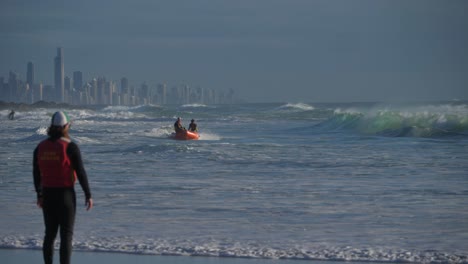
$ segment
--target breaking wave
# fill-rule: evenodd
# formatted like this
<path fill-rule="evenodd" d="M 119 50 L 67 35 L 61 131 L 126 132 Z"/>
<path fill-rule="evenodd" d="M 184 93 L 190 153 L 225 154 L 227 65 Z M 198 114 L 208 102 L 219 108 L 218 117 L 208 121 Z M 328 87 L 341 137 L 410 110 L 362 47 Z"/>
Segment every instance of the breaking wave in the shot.
<path fill-rule="evenodd" d="M 278 110 L 282 110 L 297 111 L 310 111 L 315 109 L 316 108 L 312 106 L 304 103 L 288 103 L 279 107 L 278 106 Z"/>
<path fill-rule="evenodd" d="M 104 238 L 90 237 L 86 240 L 74 240 L 74 250 L 97 252 L 120 253 L 155 255 L 192 256 L 217 257 L 244 258 L 280 259 L 301 260 L 348 261 L 394 263 L 468 263 L 468 256 L 461 254 L 451 253 L 432 250 L 425 250 L 421 251 L 415 250 L 380 248 L 356 248 L 348 246 L 313 245 L 306 246 L 296 245 L 286 248 L 280 248 L 267 246 L 254 242 L 219 241 L 211 239 L 203 241 L 146 239 L 139 241 L 131 237 Z M 7 236 L 0 239 L 0 248 L 8 249 L 40 249 L 42 245 L 42 239 L 35 237 L 23 237 Z"/>
<path fill-rule="evenodd" d="M 411 109 L 383 109 L 371 111 L 362 111 L 355 109 L 336 109 L 332 117 L 316 126 L 318 128 L 328 131 L 352 130 L 360 133 L 383 136 L 396 137 L 425 137 L 429 138 L 433 137 L 456 136 L 468 136 L 468 109 L 464 106 L 440 106 L 438 107 L 431 107 Z"/>
<path fill-rule="evenodd" d="M 180 106 L 183 108 L 201 108 L 208 107 L 207 105 L 203 104 L 187 104 Z"/>

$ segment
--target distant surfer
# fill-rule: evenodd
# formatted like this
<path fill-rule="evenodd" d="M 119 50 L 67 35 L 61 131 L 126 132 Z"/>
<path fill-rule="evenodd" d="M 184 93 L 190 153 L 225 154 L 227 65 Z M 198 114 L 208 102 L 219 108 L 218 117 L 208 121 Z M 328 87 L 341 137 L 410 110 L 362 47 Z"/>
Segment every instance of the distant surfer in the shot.
<path fill-rule="evenodd" d="M 189 123 L 188 131 L 194 132 L 198 132 L 197 125 L 198 124 L 196 124 L 194 119 L 192 119 L 190 125 Z"/>
<path fill-rule="evenodd" d="M 9 120 L 14 120 L 15 111 L 13 110 L 12 109 L 8 116 Z"/>
<path fill-rule="evenodd" d="M 176 133 L 179 133 L 185 131 L 187 130 L 182 126 L 181 122 L 181 118 L 179 116 L 174 124 L 174 129 Z"/>

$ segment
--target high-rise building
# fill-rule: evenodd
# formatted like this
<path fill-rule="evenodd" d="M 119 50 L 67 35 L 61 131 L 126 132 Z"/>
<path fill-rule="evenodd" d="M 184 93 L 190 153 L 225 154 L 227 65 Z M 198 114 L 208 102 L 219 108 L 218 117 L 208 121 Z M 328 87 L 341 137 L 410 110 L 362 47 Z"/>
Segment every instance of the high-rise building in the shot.
<path fill-rule="evenodd" d="M 65 94 L 64 95 L 64 102 L 69 103 L 70 103 L 72 98 L 71 78 L 67 76 L 65 76 L 64 83 L 64 90 Z"/>
<path fill-rule="evenodd" d="M 71 81 L 70 77 L 66 76 L 65 77 L 64 82 L 64 86 L 65 90 L 71 90 Z"/>
<path fill-rule="evenodd" d="M 32 92 L 33 98 L 33 102 L 35 102 L 43 100 L 43 85 L 42 83 L 38 83 L 40 84 L 33 85 Z"/>
<path fill-rule="evenodd" d="M 97 82 L 97 99 L 96 103 L 101 105 L 105 105 L 106 103 L 105 89 L 106 79 L 103 77 L 98 77 Z"/>
<path fill-rule="evenodd" d="M 14 72 L 10 71 L 9 73 L 8 86 L 8 90 L 7 99 L 8 101 L 17 102 L 19 91 L 19 82 L 18 74 Z"/>
<path fill-rule="evenodd" d="M 53 86 L 51 85 L 47 85 L 43 86 L 43 91 L 42 89 L 43 95 L 43 100 L 48 101 L 53 101 L 54 95 L 55 97 Z"/>
<path fill-rule="evenodd" d="M 34 84 L 35 73 L 34 70 L 34 64 L 32 62 L 28 62 L 27 67 L 27 82 L 31 88 Z"/>
<path fill-rule="evenodd" d="M 77 91 L 82 91 L 83 85 L 83 75 L 81 71 L 75 71 L 73 74 L 73 88 Z"/>
<path fill-rule="evenodd" d="M 90 103 L 93 104 L 98 104 L 97 97 L 98 99 L 98 82 L 96 78 L 93 78 L 93 79 L 90 84 L 91 85 L 90 92 Z"/>
<path fill-rule="evenodd" d="M 65 98 L 64 83 L 65 74 L 64 73 L 64 63 L 63 48 L 59 47 L 58 49 L 57 47 L 57 55 L 54 60 L 55 85 L 56 96 L 56 100 L 60 102 L 64 102 Z"/>
<path fill-rule="evenodd" d="M 129 94 L 129 86 L 128 79 L 126 77 L 122 77 L 124 78 L 121 78 L 121 88 L 120 92 L 124 94 Z"/>
<path fill-rule="evenodd" d="M 167 88 L 165 83 L 163 84 L 158 84 L 157 89 L 157 94 L 159 99 L 158 102 L 160 104 L 166 104 L 167 92 Z"/>
<path fill-rule="evenodd" d="M 141 101 L 140 100 L 140 104 L 150 104 L 151 102 L 150 98 L 151 96 L 150 88 L 149 85 L 144 82 L 141 86 L 138 96 Z"/>
<path fill-rule="evenodd" d="M 111 105 L 115 104 L 113 102 L 114 97 L 113 96 L 115 88 L 115 85 L 113 81 L 109 81 L 105 83 L 105 89 L 104 93 L 105 99 L 105 104 Z"/>
<path fill-rule="evenodd" d="M 183 103 L 185 104 L 190 103 L 190 99 L 191 91 L 190 87 L 188 85 L 184 85 L 183 88 Z"/>

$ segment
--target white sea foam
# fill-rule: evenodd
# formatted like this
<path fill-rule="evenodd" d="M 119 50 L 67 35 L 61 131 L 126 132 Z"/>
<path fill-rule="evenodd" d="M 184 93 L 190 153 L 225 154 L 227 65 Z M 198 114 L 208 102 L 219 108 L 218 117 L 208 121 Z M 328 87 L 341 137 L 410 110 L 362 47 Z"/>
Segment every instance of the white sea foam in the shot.
<path fill-rule="evenodd" d="M 36 134 L 41 135 L 47 135 L 47 132 L 48 128 L 46 127 L 40 127 L 36 130 Z"/>
<path fill-rule="evenodd" d="M 141 107 L 139 106 L 107 106 L 101 111 L 109 112 L 113 112 L 130 111 L 131 109 L 135 109 Z"/>
<path fill-rule="evenodd" d="M 165 126 L 167 127 L 163 127 L 153 128 L 149 130 L 146 130 L 142 132 L 143 135 L 149 137 L 165 138 L 169 136 L 170 136 L 173 131 L 173 128 L 171 127 Z"/>
<path fill-rule="evenodd" d="M 199 108 L 208 107 L 207 105 L 203 104 L 184 104 L 186 105 L 182 105 L 181 107 L 186 108 Z"/>
<path fill-rule="evenodd" d="M 96 139 L 88 137 L 82 136 L 76 136 L 72 138 L 73 140 L 74 141 L 80 144 L 96 144 L 100 143 L 100 141 Z"/>
<path fill-rule="evenodd" d="M 214 141 L 221 140 L 221 136 L 218 135 L 214 133 L 206 132 L 202 132 L 198 135 L 200 135 L 200 140 L 208 140 L 208 141 L 212 140 Z"/>
<path fill-rule="evenodd" d="M 453 254 L 434 250 L 426 251 L 418 251 L 402 249 L 380 248 L 356 248 L 348 246 L 340 247 L 335 247 L 327 245 L 316 245 L 308 247 L 303 246 L 283 248 L 265 246 L 259 243 L 253 242 L 244 243 L 232 241 L 221 241 L 211 240 L 203 241 L 148 239 L 140 240 L 123 236 L 114 238 L 104 238 L 90 237 L 86 240 L 74 239 L 74 250 L 116 253 L 186 256 L 221 257 L 240 258 L 288 259 L 295 260 L 311 260 L 352 261 L 394 263 L 439 263 L 462 264 L 468 263 L 468 256 L 461 254 Z M 42 245 L 42 239 L 35 237 L 23 237 L 7 236 L 0 239 L 0 248 L 29 249 L 40 249 Z"/>
<path fill-rule="evenodd" d="M 313 110 L 316 108 L 312 106 L 304 103 L 287 103 L 287 104 L 280 106 L 279 109 L 290 109 L 295 110 L 308 111 Z"/>

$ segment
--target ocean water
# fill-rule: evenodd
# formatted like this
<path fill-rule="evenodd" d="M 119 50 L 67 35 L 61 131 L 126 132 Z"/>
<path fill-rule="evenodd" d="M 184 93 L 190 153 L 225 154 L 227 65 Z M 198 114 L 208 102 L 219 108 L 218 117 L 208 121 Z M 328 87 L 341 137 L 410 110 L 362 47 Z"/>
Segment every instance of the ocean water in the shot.
<path fill-rule="evenodd" d="M 347 261 L 437 263 L 468 263 L 468 102 L 433 102 L 400 104 L 367 103 L 343 104 L 287 103 L 265 104 L 156 106 L 71 108 L 65 109 L 73 120 L 71 136 L 81 149 L 95 204 L 94 209 L 86 213 L 82 189 L 77 184 L 78 208 L 74 240 L 74 250 L 115 252 L 139 254 Z M 32 176 L 32 151 L 45 136 L 51 113 L 64 109 L 30 107 L 17 111 L 15 121 L 7 120 L 8 109 L 0 110 L 0 248 L 41 248 L 44 229 L 41 210 L 36 207 Z M 186 127 L 192 117 L 196 119 L 201 133 L 199 141 L 177 141 L 169 138 L 174 121 L 180 115 Z"/>

